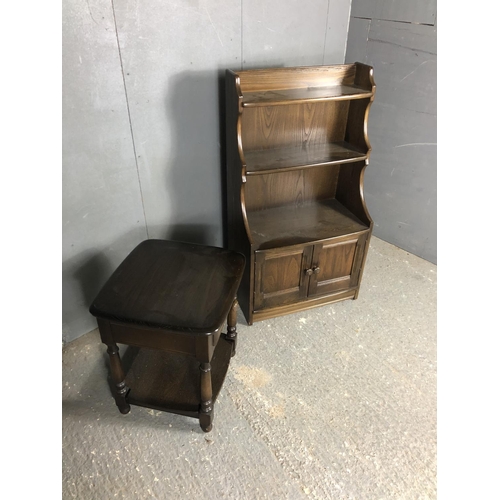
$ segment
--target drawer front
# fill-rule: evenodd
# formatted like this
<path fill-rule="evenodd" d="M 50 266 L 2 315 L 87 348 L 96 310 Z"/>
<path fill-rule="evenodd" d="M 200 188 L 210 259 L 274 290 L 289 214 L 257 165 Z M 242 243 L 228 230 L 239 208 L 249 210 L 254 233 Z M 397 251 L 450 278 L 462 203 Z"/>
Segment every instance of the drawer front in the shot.
<path fill-rule="evenodd" d="M 314 247 L 310 246 L 257 251 L 255 253 L 255 283 L 254 310 L 288 304 L 306 299 L 309 282 L 309 277 L 305 271 L 309 269 Z"/>
<path fill-rule="evenodd" d="M 311 297 L 320 295 L 329 294 L 356 287 L 359 283 L 360 274 L 368 233 L 361 233 L 363 234 L 351 235 L 348 237 L 337 238 L 321 243 L 315 244 L 311 267 L 313 271 L 310 282 L 308 295 Z"/>

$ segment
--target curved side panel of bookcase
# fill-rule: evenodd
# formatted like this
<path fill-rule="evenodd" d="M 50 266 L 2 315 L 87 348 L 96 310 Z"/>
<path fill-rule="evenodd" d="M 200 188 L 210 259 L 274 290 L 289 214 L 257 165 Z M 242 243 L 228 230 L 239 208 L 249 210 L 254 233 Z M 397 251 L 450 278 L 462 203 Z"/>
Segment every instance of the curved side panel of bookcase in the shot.
<path fill-rule="evenodd" d="M 355 85 L 371 90 L 370 96 L 363 99 L 354 100 L 349 103 L 349 108 L 346 132 L 346 141 L 366 153 L 367 157 L 365 161 L 353 164 L 350 169 L 340 169 L 338 193 L 344 193 L 344 197 L 340 194 L 339 198 L 358 218 L 371 227 L 373 222 L 366 205 L 364 193 L 364 179 L 365 169 L 368 164 L 372 148 L 368 135 L 368 121 L 371 106 L 373 102 L 376 88 L 373 76 L 373 67 L 360 63 L 355 63 L 356 68 Z"/>
<path fill-rule="evenodd" d="M 357 69 L 357 74 L 360 79 L 359 84 L 363 85 L 367 85 L 371 90 L 372 94 L 366 107 L 364 116 L 363 121 L 363 131 L 365 142 L 367 146 L 367 164 L 369 161 L 370 154 L 372 149 L 368 134 L 368 122 L 370 109 L 374 99 L 376 90 L 376 86 L 374 81 L 373 72 L 373 67 L 365 65 L 360 63 L 356 63 Z"/>
<path fill-rule="evenodd" d="M 357 75 L 358 73 L 358 69 L 361 69 L 360 74 L 362 74 L 372 89 L 372 95 L 366 108 L 363 123 L 363 130 L 366 146 L 367 144 L 367 159 L 365 160 L 365 164 L 361 170 L 360 175 L 360 197 L 363 208 L 371 228 L 373 224 L 373 220 L 370 215 L 365 201 L 364 190 L 364 178 L 366 167 L 369 163 L 370 155 L 372 149 L 368 134 L 368 123 L 370 110 L 375 97 L 376 89 L 373 73 L 373 67 L 356 63 L 357 67 Z"/>
<path fill-rule="evenodd" d="M 238 96 L 238 113 L 236 126 L 238 155 L 239 157 L 241 168 L 241 176 L 240 197 L 241 211 L 244 225 L 248 240 L 251 246 L 253 243 L 247 215 L 245 197 L 246 171 L 246 162 L 243 149 L 241 124 L 242 120 L 243 104 L 243 98 L 241 88 L 240 77 L 236 74 L 235 85 L 236 93 Z"/>
<path fill-rule="evenodd" d="M 242 103 L 243 98 L 240 85 L 240 75 L 230 70 L 226 70 L 226 120 L 227 174 L 228 191 L 228 242 L 231 248 L 238 249 L 242 244 L 242 239 L 246 240 L 250 245 L 252 241 L 247 218 L 244 191 L 246 180 L 246 163 L 243 150 L 241 125 L 243 108 Z M 244 227 L 244 234 L 241 233 Z"/>
<path fill-rule="evenodd" d="M 376 87 L 373 78 L 373 68 L 356 62 L 357 67 L 355 84 L 371 91 L 366 98 L 358 99 L 350 101 L 349 106 L 348 117 L 346 131 L 346 141 L 356 147 L 367 155 L 368 159 L 371 151 L 371 146 L 368 134 L 368 119 L 371 105 L 373 101 Z"/>
<path fill-rule="evenodd" d="M 227 163 L 226 167 L 227 185 L 227 243 L 229 248 L 243 254 L 246 259 L 246 265 L 238 293 L 238 300 L 241 308 L 249 324 L 253 322 L 252 308 L 253 262 L 251 251 L 252 240 L 246 210 L 245 194 L 246 172 L 246 164 L 242 146 L 241 119 L 243 106 L 242 102 L 243 98 L 240 85 L 240 79 L 237 73 L 227 69 L 226 74 L 226 141 Z"/>
<path fill-rule="evenodd" d="M 366 204 L 364 193 L 364 177 L 367 164 L 368 166 L 368 161 L 367 159 L 364 165 L 361 169 L 360 174 L 359 189 L 361 205 L 362 205 L 364 213 L 366 216 L 366 218 L 369 223 L 370 227 L 372 227 L 373 223 L 373 219 L 372 219 L 367 207 Z"/>

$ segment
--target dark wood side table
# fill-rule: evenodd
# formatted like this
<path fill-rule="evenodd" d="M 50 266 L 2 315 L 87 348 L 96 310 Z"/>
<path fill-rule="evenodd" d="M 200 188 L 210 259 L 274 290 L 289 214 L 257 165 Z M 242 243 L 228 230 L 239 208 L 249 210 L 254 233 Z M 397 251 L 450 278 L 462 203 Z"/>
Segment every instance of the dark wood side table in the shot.
<path fill-rule="evenodd" d="M 245 265 L 245 258 L 239 253 L 214 247 L 161 240 L 146 240 L 137 246 L 114 272 L 91 305 L 90 311 L 97 319 L 102 342 L 107 344 L 116 403 L 121 413 L 129 413 L 131 404 L 198 418 L 203 431 L 208 432 L 212 429 L 214 402 L 222 386 L 231 358 L 236 352 L 236 318 L 237 302 L 235 298 Z M 117 343 L 140 347 L 139 351 L 128 373 L 124 374 Z M 221 333 L 227 317 L 228 332 Z"/>

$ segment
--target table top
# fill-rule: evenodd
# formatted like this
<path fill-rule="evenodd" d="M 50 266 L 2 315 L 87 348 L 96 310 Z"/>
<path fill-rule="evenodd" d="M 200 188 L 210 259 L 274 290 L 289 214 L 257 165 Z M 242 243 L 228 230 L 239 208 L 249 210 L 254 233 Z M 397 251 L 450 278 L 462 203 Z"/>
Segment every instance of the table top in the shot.
<path fill-rule="evenodd" d="M 208 335 L 216 331 L 225 321 L 237 291 L 245 265 L 245 258 L 241 254 L 216 247 L 162 240 L 151 239 L 142 242 L 134 249 L 110 277 L 90 307 L 90 311 L 94 316 L 111 320 L 166 329 L 182 333 Z"/>

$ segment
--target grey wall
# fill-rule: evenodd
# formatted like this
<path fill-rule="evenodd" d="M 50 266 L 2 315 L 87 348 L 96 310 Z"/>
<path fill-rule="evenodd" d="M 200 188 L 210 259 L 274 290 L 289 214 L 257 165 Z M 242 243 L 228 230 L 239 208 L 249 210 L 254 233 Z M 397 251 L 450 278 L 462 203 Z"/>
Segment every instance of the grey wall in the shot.
<path fill-rule="evenodd" d="M 221 83 L 224 70 L 256 67 L 336 64 L 344 62 L 351 0 L 274 0 L 189 0 L 170 2 L 159 0 L 64 0 L 63 9 L 63 341 L 68 342 L 95 328 L 96 324 L 88 312 L 88 306 L 106 279 L 136 244 L 147 238 L 169 238 L 223 246 L 221 134 L 223 123 L 219 101 L 224 89 Z"/>
<path fill-rule="evenodd" d="M 88 312 L 88 308 L 99 288 L 122 258 L 142 239 L 146 238 L 146 228 L 125 93 L 111 3 L 107 1 L 72 1 L 63 1 L 63 247 L 62 289 L 63 293 L 63 341 L 71 340 L 95 327 L 95 322 Z"/>
<path fill-rule="evenodd" d="M 372 65 L 377 89 L 374 103 L 371 108 L 368 132 L 373 149 L 370 163 L 365 176 L 365 193 L 367 205 L 374 222 L 374 234 L 379 237 L 427 260 L 437 263 L 437 199 L 436 176 L 437 172 L 436 91 L 436 0 L 424 0 L 417 2 L 410 0 L 353 0 L 345 62 L 359 61 Z"/>

